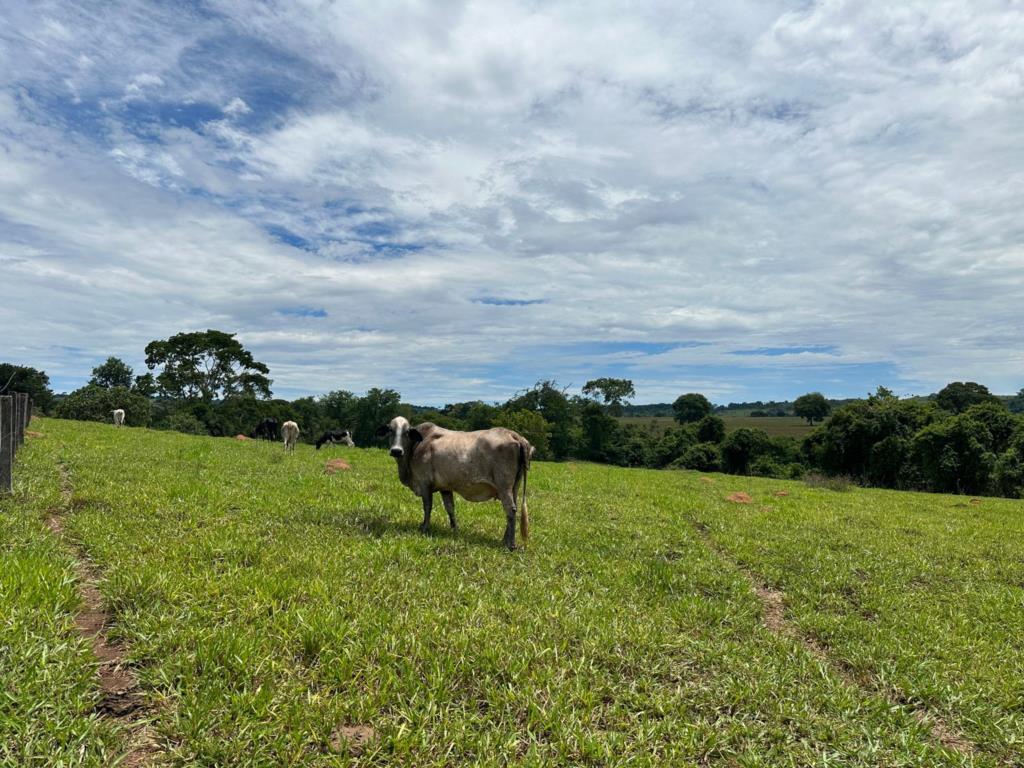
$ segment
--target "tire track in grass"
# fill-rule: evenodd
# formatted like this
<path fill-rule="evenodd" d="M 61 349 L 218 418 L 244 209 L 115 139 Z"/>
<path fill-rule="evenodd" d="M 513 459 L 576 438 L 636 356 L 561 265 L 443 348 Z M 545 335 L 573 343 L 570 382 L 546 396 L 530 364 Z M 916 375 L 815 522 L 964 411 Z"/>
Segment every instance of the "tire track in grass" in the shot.
<path fill-rule="evenodd" d="M 760 604 L 763 624 L 772 633 L 788 638 L 802 646 L 823 668 L 834 673 L 848 685 L 883 697 L 890 705 L 907 711 L 931 733 L 932 738 L 944 748 L 970 758 L 977 757 L 978 749 L 973 743 L 949 724 L 938 714 L 907 700 L 901 691 L 888 686 L 883 687 L 864 680 L 846 663 L 831 656 L 826 647 L 822 645 L 813 637 L 803 632 L 785 616 L 785 593 L 768 585 L 755 573 L 738 562 L 717 542 L 712 538 L 707 524 L 690 516 L 691 523 L 706 546 L 724 562 L 743 576 Z"/>
<path fill-rule="evenodd" d="M 159 752 L 154 731 L 150 723 L 151 713 L 134 672 L 127 662 L 128 647 L 124 643 L 112 640 L 107 631 L 112 620 L 97 586 L 101 578 L 82 548 L 65 533 L 64 523 L 73 506 L 73 490 L 71 474 L 63 461 L 57 463 L 60 476 L 61 500 L 59 507 L 51 511 L 45 521 L 48 528 L 72 553 L 82 607 L 74 618 L 76 631 L 89 642 L 99 663 L 97 670 L 101 697 L 95 709 L 98 715 L 115 723 L 128 737 L 128 749 L 113 764 L 124 768 L 143 768 L 156 765 Z"/>

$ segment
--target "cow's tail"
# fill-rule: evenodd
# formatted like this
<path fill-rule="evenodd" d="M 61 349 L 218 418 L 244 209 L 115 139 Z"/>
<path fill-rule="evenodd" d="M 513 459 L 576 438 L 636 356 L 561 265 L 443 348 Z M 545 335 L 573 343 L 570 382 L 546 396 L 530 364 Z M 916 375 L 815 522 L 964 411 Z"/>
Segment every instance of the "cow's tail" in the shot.
<path fill-rule="evenodd" d="M 521 501 L 519 506 L 521 538 L 525 541 L 529 538 L 529 520 L 527 504 L 527 477 L 530 457 L 528 445 L 521 442 L 519 444 L 519 472 L 522 476 L 522 486 Z"/>

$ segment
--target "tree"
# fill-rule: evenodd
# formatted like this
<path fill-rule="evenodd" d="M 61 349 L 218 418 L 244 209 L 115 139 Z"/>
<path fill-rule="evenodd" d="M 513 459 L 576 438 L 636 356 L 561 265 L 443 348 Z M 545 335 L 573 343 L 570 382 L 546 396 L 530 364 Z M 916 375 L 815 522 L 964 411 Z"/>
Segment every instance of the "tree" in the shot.
<path fill-rule="evenodd" d="M 505 427 L 518 433 L 528 440 L 535 450 L 535 459 L 544 460 L 550 457 L 550 451 L 549 438 L 551 429 L 549 424 L 538 412 L 527 410 L 511 411 L 506 410 L 498 412 L 492 425 Z"/>
<path fill-rule="evenodd" d="M 387 389 L 371 388 L 363 398 L 358 398 L 353 409 L 354 423 L 351 427 L 353 434 L 353 439 L 358 446 L 368 446 L 377 444 L 376 431 L 377 427 L 388 422 L 397 415 L 411 415 L 402 412 L 400 395 L 396 390 Z"/>
<path fill-rule="evenodd" d="M 673 404 L 674 418 L 681 424 L 685 424 L 698 421 L 712 412 L 713 407 L 709 400 L 703 395 L 698 393 L 688 393 L 678 397 Z"/>
<path fill-rule="evenodd" d="M 973 382 L 954 382 L 947 385 L 935 395 L 935 402 L 941 408 L 955 415 L 962 413 L 973 405 L 989 402 L 999 402 L 998 398 L 991 394 L 986 386 Z"/>
<path fill-rule="evenodd" d="M 721 465 L 721 452 L 718 445 L 708 442 L 702 442 L 691 446 L 672 466 L 705 472 L 715 472 L 719 470 Z"/>
<path fill-rule="evenodd" d="M 9 363 L 0 363 L 0 394 L 7 395 L 13 392 L 29 393 L 34 405 L 46 414 L 50 411 L 53 401 L 53 393 L 49 386 L 49 378 L 45 372 L 31 367 L 14 365 Z"/>
<path fill-rule="evenodd" d="M 132 388 L 141 395 L 147 397 L 152 397 L 157 394 L 158 386 L 155 377 L 149 372 L 135 376 L 134 382 Z"/>
<path fill-rule="evenodd" d="M 133 369 L 119 358 L 111 356 L 103 363 L 92 369 L 92 377 L 89 381 L 89 384 L 106 388 L 121 387 L 130 390 L 133 382 Z"/>
<path fill-rule="evenodd" d="M 609 463 L 612 459 L 619 436 L 619 425 L 617 420 L 606 413 L 597 403 L 588 402 L 581 408 L 582 445 L 584 452 L 583 458 L 593 461 Z"/>
<path fill-rule="evenodd" d="M 726 435 L 726 428 L 725 423 L 722 418 L 709 414 L 696 423 L 696 436 L 699 442 L 704 443 L 721 443 L 724 439 Z"/>
<path fill-rule="evenodd" d="M 549 439 L 552 459 L 560 460 L 566 458 L 572 454 L 578 440 L 577 419 L 577 408 L 554 380 L 538 381 L 533 388 L 509 400 L 504 406 L 504 410 L 530 410 L 539 412 L 551 427 Z"/>
<path fill-rule="evenodd" d="M 967 493 L 971 494 L 987 492 L 992 485 L 997 456 L 988 448 L 994 441 L 986 426 L 964 414 L 927 426 L 916 435 L 913 442 L 913 458 L 929 489 L 940 492 Z"/>
<path fill-rule="evenodd" d="M 255 396 L 270 397 L 269 367 L 255 359 L 232 334 L 210 329 L 204 332 L 180 333 L 165 340 L 153 341 L 145 347 L 147 367 L 151 370 L 163 367 L 157 378 L 162 393 L 170 397 L 191 400 L 201 399 L 208 402 L 217 398 L 243 394 Z"/>
<path fill-rule="evenodd" d="M 821 420 L 827 417 L 831 412 L 831 407 L 825 398 L 821 393 L 813 392 L 798 397 L 794 402 L 793 410 L 795 415 L 806 419 L 809 425 L 813 425 L 815 420 Z"/>
<path fill-rule="evenodd" d="M 771 441 L 767 433 L 759 429 L 739 428 L 727 436 L 721 446 L 722 463 L 724 471 L 731 474 L 749 474 L 751 466 L 758 458 L 771 452 Z"/>
<path fill-rule="evenodd" d="M 1008 406 L 1009 410 L 1014 413 L 1024 413 L 1024 387 L 1014 397 L 1010 399 Z"/>
<path fill-rule="evenodd" d="M 623 403 L 636 396 L 632 380 L 603 377 L 586 382 L 582 389 L 583 394 L 588 397 L 595 397 L 600 396 L 612 416 L 621 416 L 623 411 Z"/>

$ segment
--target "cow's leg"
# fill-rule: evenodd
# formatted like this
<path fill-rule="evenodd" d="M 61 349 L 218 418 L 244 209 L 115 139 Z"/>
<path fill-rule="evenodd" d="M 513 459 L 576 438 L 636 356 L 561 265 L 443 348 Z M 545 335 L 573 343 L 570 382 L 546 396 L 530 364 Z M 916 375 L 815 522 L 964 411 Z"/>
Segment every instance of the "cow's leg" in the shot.
<path fill-rule="evenodd" d="M 451 491 L 441 491 L 441 497 L 450 522 L 450 526 L 454 531 L 457 527 L 455 512 L 455 506 L 453 494 Z"/>
<path fill-rule="evenodd" d="M 426 492 L 422 497 L 424 519 L 420 527 L 421 532 L 426 533 L 429 531 L 433 499 L 433 492 Z"/>
<path fill-rule="evenodd" d="M 501 494 L 501 502 L 506 515 L 506 527 L 504 535 L 504 545 L 511 551 L 515 549 L 515 533 L 517 510 L 514 496 L 511 491 Z"/>

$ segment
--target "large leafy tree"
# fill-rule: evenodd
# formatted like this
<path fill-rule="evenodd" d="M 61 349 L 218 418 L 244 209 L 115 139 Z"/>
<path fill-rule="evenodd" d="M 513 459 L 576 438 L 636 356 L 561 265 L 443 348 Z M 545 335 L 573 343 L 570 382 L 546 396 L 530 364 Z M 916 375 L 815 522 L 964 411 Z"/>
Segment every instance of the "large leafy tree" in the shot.
<path fill-rule="evenodd" d="M 940 408 L 954 414 L 962 413 L 972 406 L 987 402 L 999 402 L 998 398 L 991 394 L 987 387 L 975 382 L 952 382 L 946 386 L 935 395 L 935 402 Z"/>
<path fill-rule="evenodd" d="M 55 409 L 56 416 L 60 418 L 111 423 L 113 410 L 119 408 L 125 411 L 126 425 L 131 426 L 145 427 L 150 425 L 152 413 L 152 404 L 149 399 L 124 387 L 103 387 L 91 383 L 65 396 Z"/>
<path fill-rule="evenodd" d="M 8 363 L 0 363 L 0 394 L 6 395 L 13 392 L 28 393 L 31 397 L 35 406 L 41 409 L 45 413 L 49 412 L 53 401 L 53 394 L 49 386 L 49 378 L 44 371 L 25 366 L 19 366 Z"/>
<path fill-rule="evenodd" d="M 239 395 L 271 397 L 269 367 L 255 359 L 232 334 L 211 329 L 203 332 L 180 333 L 165 340 L 154 340 L 145 347 L 147 367 L 151 370 L 161 368 L 157 381 L 162 392 L 169 397 L 207 401 Z"/>
<path fill-rule="evenodd" d="M 808 424 L 813 425 L 814 421 L 826 418 L 831 412 L 831 406 L 823 395 L 817 392 L 812 392 L 799 397 L 794 401 L 793 410 L 795 415 L 807 420 Z"/>
<path fill-rule="evenodd" d="M 89 384 L 106 388 L 121 387 L 130 390 L 133 382 L 133 370 L 127 363 L 116 357 L 108 357 L 106 361 L 92 369 L 92 377 Z"/>
<path fill-rule="evenodd" d="M 679 396 L 672 405 L 676 421 L 682 424 L 696 422 L 712 412 L 713 407 L 709 400 L 703 395 L 698 393 L 688 393 Z"/>
<path fill-rule="evenodd" d="M 623 403 L 636 396 L 632 380 L 606 377 L 602 377 L 585 383 L 582 389 L 583 396 L 596 398 L 600 397 L 610 413 L 615 416 L 621 415 L 623 411 Z"/>

